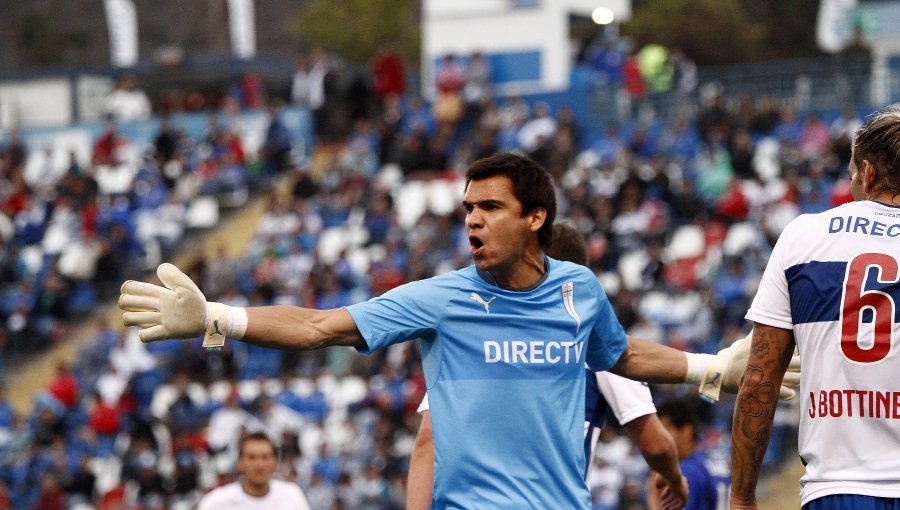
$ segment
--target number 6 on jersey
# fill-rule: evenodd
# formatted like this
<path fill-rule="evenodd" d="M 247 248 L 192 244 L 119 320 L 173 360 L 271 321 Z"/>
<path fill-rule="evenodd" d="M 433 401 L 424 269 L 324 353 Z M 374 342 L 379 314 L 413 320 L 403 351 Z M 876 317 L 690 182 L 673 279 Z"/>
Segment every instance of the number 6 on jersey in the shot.
<path fill-rule="evenodd" d="M 896 306 L 891 295 L 883 290 L 866 290 L 866 281 L 871 268 L 878 270 L 877 284 L 888 285 L 888 290 L 895 287 L 898 282 L 898 262 L 893 256 L 882 253 L 862 253 L 853 258 L 848 265 L 842 297 L 841 316 L 841 349 L 844 356 L 851 362 L 862 364 L 870 364 L 879 363 L 887 357 L 891 350 Z M 860 334 L 863 312 L 866 308 L 870 310 L 873 316 L 872 336 L 871 347 L 863 348 L 861 344 L 868 344 L 867 338 L 860 342 Z"/>

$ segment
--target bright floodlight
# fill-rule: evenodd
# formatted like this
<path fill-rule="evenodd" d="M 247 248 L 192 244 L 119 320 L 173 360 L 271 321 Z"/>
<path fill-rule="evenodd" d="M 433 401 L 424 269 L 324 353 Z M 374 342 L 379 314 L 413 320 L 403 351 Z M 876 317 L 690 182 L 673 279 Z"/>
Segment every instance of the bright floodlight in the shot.
<path fill-rule="evenodd" d="M 605 25 L 611 23 L 614 19 L 614 12 L 610 9 L 606 7 L 598 7 L 593 10 L 592 15 L 592 19 L 596 24 L 601 25 Z"/>

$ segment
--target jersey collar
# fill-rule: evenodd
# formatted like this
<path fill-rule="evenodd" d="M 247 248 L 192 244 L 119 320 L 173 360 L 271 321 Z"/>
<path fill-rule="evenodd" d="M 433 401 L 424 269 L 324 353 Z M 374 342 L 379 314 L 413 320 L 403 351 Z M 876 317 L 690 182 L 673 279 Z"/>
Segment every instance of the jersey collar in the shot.
<path fill-rule="evenodd" d="M 529 292 L 537 288 L 545 282 L 549 275 L 549 262 L 545 254 L 544 261 L 545 271 L 541 278 L 533 285 L 529 287 L 521 289 L 507 289 L 500 287 L 495 279 L 488 270 L 476 270 L 479 276 L 487 283 L 496 287 L 512 292 Z"/>
<path fill-rule="evenodd" d="M 900 209 L 900 205 L 897 205 L 883 202 L 875 200 L 868 200 L 870 201 L 877 204 L 896 209 Z"/>

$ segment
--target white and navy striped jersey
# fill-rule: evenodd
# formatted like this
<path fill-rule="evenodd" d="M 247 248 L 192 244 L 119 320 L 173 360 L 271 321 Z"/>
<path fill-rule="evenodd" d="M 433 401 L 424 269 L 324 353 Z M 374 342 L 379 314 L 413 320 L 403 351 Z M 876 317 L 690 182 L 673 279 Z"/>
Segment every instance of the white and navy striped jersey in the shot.
<path fill-rule="evenodd" d="M 657 413 L 649 388 L 646 384 L 619 376 L 608 372 L 593 372 L 586 369 L 585 416 L 585 456 L 586 462 L 585 479 L 590 473 L 593 456 L 600 438 L 600 433 L 603 426 L 607 409 L 611 410 L 618 421 L 623 426 L 636 419 L 643 416 Z"/>
<path fill-rule="evenodd" d="M 849 203 L 819 214 L 798 216 L 784 231 L 774 249 L 747 318 L 758 323 L 793 330 L 803 366 L 800 393 L 802 400 L 798 449 L 807 469 L 801 481 L 801 504 L 830 494 L 857 494 L 881 497 L 900 497 L 900 357 L 894 346 L 900 331 L 900 208 L 870 201 Z"/>

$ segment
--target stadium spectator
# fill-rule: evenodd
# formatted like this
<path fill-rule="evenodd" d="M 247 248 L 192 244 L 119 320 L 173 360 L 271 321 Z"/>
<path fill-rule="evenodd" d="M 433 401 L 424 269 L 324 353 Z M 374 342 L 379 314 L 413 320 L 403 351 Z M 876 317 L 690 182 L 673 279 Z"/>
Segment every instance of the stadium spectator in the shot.
<path fill-rule="evenodd" d="M 269 122 L 262 148 L 260 150 L 260 156 L 264 161 L 264 170 L 266 175 L 273 176 L 277 175 L 284 171 L 290 164 L 289 158 L 292 145 L 290 133 L 280 117 L 281 111 L 279 104 L 272 104 L 269 109 Z"/>
<path fill-rule="evenodd" d="M 313 116 L 313 133 L 322 141 L 326 141 L 323 137 L 325 136 L 327 123 L 327 112 L 325 108 L 327 97 L 330 93 L 329 88 L 331 65 L 328 54 L 321 48 L 317 48 L 312 51 L 311 62 L 308 74 L 308 106 Z"/>
<path fill-rule="evenodd" d="M 118 80 L 113 91 L 104 98 L 102 108 L 107 117 L 116 121 L 127 122 L 139 121 L 148 119 L 151 114 L 151 108 L 149 100 L 144 92 L 138 88 L 134 77 L 124 76 Z"/>
<path fill-rule="evenodd" d="M 94 145 L 91 160 L 93 165 L 117 165 L 123 162 L 122 148 L 128 143 L 127 140 L 117 134 L 116 129 L 116 124 L 112 122 L 107 122 L 105 130 L 97 140 Z"/>
<path fill-rule="evenodd" d="M 79 383 L 68 364 L 64 363 L 57 364 L 56 377 L 51 382 L 48 387 L 48 393 L 58 400 L 66 409 L 72 409 L 75 405 L 79 396 Z"/>
<path fill-rule="evenodd" d="M 702 140 L 708 144 L 719 142 L 728 144 L 731 138 L 734 128 L 734 120 L 732 115 L 727 109 L 725 103 L 725 98 L 721 91 L 713 89 L 707 103 L 699 114 L 697 121 L 697 128 Z"/>
<path fill-rule="evenodd" d="M 238 455 L 238 440 L 244 430 L 259 431 L 262 427 L 259 420 L 240 406 L 240 397 L 236 390 L 232 390 L 222 406 L 210 415 L 207 438 L 210 449 L 214 454 L 223 454 L 226 459 L 234 460 Z"/>
<path fill-rule="evenodd" d="M 438 123 L 449 124 L 454 124 L 460 120 L 464 112 L 464 103 L 462 92 L 467 82 L 466 68 L 453 53 L 447 53 L 437 67 L 435 73 L 437 96 L 433 109 L 434 116 Z"/>
<path fill-rule="evenodd" d="M 669 64 L 673 70 L 672 81 L 674 90 L 683 96 L 687 96 L 693 93 L 697 87 L 698 81 L 696 64 L 679 48 L 674 48 L 669 55 Z"/>
<path fill-rule="evenodd" d="M 480 117 L 482 104 L 493 97 L 493 72 L 491 64 L 481 51 L 476 51 L 471 54 L 466 67 L 467 79 L 462 91 L 466 109 L 465 116 L 465 126 L 470 126 Z"/>
<path fill-rule="evenodd" d="M 394 50 L 390 43 L 385 42 L 380 44 L 372 65 L 372 75 L 375 93 L 381 102 L 383 107 L 390 96 L 401 97 L 406 94 L 406 67 L 404 61 Z"/>
<path fill-rule="evenodd" d="M 863 124 L 854 107 L 848 105 L 843 108 L 841 116 L 834 120 L 830 126 L 830 131 L 833 138 L 832 143 L 833 150 L 841 167 L 850 163 L 852 152 L 852 140 L 855 134 Z"/>
<path fill-rule="evenodd" d="M 811 158 L 826 151 L 830 142 L 830 135 L 828 125 L 820 119 L 818 115 L 814 113 L 809 113 L 804 122 L 799 137 L 798 144 L 802 155 L 806 158 Z"/>
<path fill-rule="evenodd" d="M 241 476 L 240 480 L 215 489 L 202 498 L 198 506 L 198 510 L 238 509 L 255 510 L 309 510 L 310 507 L 301 489 L 295 484 L 271 478 L 277 467 L 277 454 L 275 446 L 264 433 L 255 433 L 241 437 L 237 466 Z"/>
<path fill-rule="evenodd" d="M 243 109 L 255 109 L 262 108 L 268 101 L 265 85 L 260 75 L 254 72 L 247 72 L 242 75 L 238 83 L 237 91 L 237 103 Z"/>
<path fill-rule="evenodd" d="M 284 99 L 288 103 L 303 108 L 310 108 L 310 89 L 311 85 L 310 81 L 309 60 L 306 54 L 300 54 L 295 57 L 294 62 L 294 71 L 285 88 L 286 92 Z"/>
<path fill-rule="evenodd" d="M 552 117 L 552 112 L 549 104 L 541 102 L 535 105 L 532 118 L 528 120 L 523 124 L 518 133 L 518 138 L 519 146 L 523 148 L 528 153 L 532 154 L 542 149 L 551 142 L 557 127 L 555 118 Z"/>

